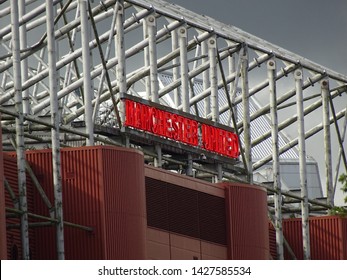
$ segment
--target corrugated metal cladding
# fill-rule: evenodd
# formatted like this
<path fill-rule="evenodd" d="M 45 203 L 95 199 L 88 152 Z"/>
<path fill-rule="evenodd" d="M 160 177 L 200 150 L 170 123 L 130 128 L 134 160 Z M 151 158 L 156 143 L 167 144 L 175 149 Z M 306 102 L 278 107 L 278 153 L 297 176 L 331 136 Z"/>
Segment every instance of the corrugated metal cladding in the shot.
<path fill-rule="evenodd" d="M 3 156 L 2 145 L 0 145 L 0 259 L 3 260 L 7 259 L 7 254 L 6 247 L 7 249 L 6 236 L 6 224 L 5 203 L 5 192 L 4 187 L 3 166 Z M 2 143 L 2 130 L 0 127 L 0 143 Z M 0 123 L 1 121 L 1 113 L 0 115 Z"/>
<path fill-rule="evenodd" d="M 148 227 L 147 232 L 147 247 L 149 259 L 227 259 L 226 233 L 226 221 L 225 208 L 224 189 L 220 186 L 175 173 L 156 168 L 145 166 L 145 173 L 146 196 L 147 216 L 147 223 Z"/>
<path fill-rule="evenodd" d="M 254 259 L 261 260 L 271 258 L 270 254 L 267 211 L 267 194 L 265 189 L 257 186 L 235 183 L 220 183 L 225 188 L 226 208 L 227 213 L 226 216 L 228 232 L 227 238 L 228 242 L 228 258 L 233 259 L 245 259 L 249 260 Z"/>
<path fill-rule="evenodd" d="M 226 246 L 226 234 L 225 205 L 224 198 L 219 197 L 183 187 L 152 178 L 146 177 L 146 194 L 147 216 L 147 222 L 148 226 L 212 242 Z"/>
<path fill-rule="evenodd" d="M 347 219 L 345 218 L 346 219 L 341 219 L 341 233 L 342 239 L 343 259 L 346 260 L 347 260 Z"/>
<path fill-rule="evenodd" d="M 146 259 L 146 229 L 147 225 L 145 199 L 143 154 L 134 150 L 122 149 L 111 149 L 107 150 L 103 149 L 101 157 L 104 165 L 102 169 L 105 188 L 105 194 L 106 246 L 109 247 L 107 251 L 108 252 L 107 259 L 114 259 L 114 256 L 124 259 Z"/>
<path fill-rule="evenodd" d="M 318 260 L 326 259 L 337 260 L 347 260 L 347 218 L 338 217 L 336 216 L 324 216 L 322 217 L 310 217 L 309 221 L 310 231 L 311 259 Z M 303 259 L 302 236 L 301 219 L 288 219 L 283 221 L 283 231 L 284 235 L 295 254 L 297 259 Z M 290 255 L 285 251 L 285 259 L 291 259 Z"/>
<path fill-rule="evenodd" d="M 276 236 L 276 232 L 272 224 L 270 222 L 269 224 L 269 243 L 271 258 L 273 259 L 277 259 L 277 249 Z"/>
<path fill-rule="evenodd" d="M 14 227 L 20 224 L 20 219 L 18 216 L 10 215 L 6 218 L 7 230 L 6 228 L 7 250 L 7 259 L 22 259 L 21 233 L 19 227 Z M 4 177 L 7 181 L 14 194 L 18 203 L 18 183 L 17 162 L 16 158 L 7 154 L 3 154 Z M 34 191 L 36 191 L 32 182 L 28 174 L 26 178 L 27 191 L 27 195 L 28 211 L 33 212 Z M 30 255 L 34 259 L 36 252 L 36 245 L 34 232 L 33 228 L 29 228 Z M 10 196 L 8 191 L 6 189 L 5 194 L 5 203 L 6 207 L 15 208 L 15 203 Z M 29 223 L 35 221 L 29 217 Z"/>
<path fill-rule="evenodd" d="M 64 220 L 70 222 L 94 228 L 93 233 L 71 227 L 65 226 L 65 259 L 145 259 L 146 221 L 143 160 L 143 154 L 137 151 L 123 148 L 101 146 L 70 148 L 61 149 L 61 162 L 64 208 L 63 212 Z M 49 198 L 53 203 L 52 162 L 51 150 L 31 151 L 27 153 L 27 158 Z M 36 228 L 37 248 L 37 259 L 56 259 L 54 228 Z M 48 215 L 48 210 L 36 195 L 35 200 L 35 209 L 36 213 Z"/>
<path fill-rule="evenodd" d="M 214 258 L 223 259 L 223 248 L 228 250 L 224 258 L 235 259 L 270 259 L 267 211 L 267 194 L 265 189 L 256 186 L 230 183 L 212 184 L 177 174 L 150 167 L 145 167 L 148 225 L 152 238 L 149 242 L 149 254 L 153 257 L 173 258 L 173 251 L 174 245 L 170 245 L 170 237 L 176 233 L 187 239 L 181 241 L 179 257 L 190 258 L 196 253 L 198 258 L 204 258 L 202 251 L 194 248 L 195 242 L 209 242 L 216 245 L 221 246 L 221 254 Z"/>

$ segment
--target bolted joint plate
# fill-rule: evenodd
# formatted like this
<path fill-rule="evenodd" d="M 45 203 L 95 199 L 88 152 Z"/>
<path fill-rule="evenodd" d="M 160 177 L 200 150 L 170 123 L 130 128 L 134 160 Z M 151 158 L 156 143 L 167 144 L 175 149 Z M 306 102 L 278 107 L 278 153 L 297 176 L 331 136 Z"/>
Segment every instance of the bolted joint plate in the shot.
<path fill-rule="evenodd" d="M 148 26 L 156 26 L 156 21 L 155 16 L 151 15 L 146 18 L 146 22 Z"/>
<path fill-rule="evenodd" d="M 324 89 L 329 89 L 329 80 L 325 79 L 321 81 L 321 88 Z"/>
<path fill-rule="evenodd" d="M 208 44 L 208 47 L 211 48 L 216 48 L 216 39 L 213 37 L 212 37 L 207 40 Z"/>
<path fill-rule="evenodd" d="M 276 64 L 275 60 L 270 60 L 267 62 L 267 66 L 269 70 L 275 70 L 276 68 Z"/>
<path fill-rule="evenodd" d="M 303 78 L 303 74 L 302 70 L 296 70 L 294 73 L 294 78 L 297 80 L 302 80 Z"/>
<path fill-rule="evenodd" d="M 180 27 L 178 30 L 178 36 L 181 37 L 187 38 L 187 29 L 184 27 Z"/>

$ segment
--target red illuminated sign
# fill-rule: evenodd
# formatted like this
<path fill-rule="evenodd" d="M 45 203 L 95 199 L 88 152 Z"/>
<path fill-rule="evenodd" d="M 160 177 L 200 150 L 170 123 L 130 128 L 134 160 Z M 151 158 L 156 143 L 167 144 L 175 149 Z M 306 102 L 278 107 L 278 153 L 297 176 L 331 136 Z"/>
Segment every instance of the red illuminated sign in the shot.
<path fill-rule="evenodd" d="M 126 112 L 126 119 L 124 125 L 133 128 L 149 132 L 162 137 L 197 147 L 229 157 L 236 158 L 239 156 L 239 143 L 236 134 L 226 130 L 219 128 L 185 117 L 137 102 L 127 99 L 125 100 Z M 201 128 L 201 133 L 199 133 L 199 128 Z"/>

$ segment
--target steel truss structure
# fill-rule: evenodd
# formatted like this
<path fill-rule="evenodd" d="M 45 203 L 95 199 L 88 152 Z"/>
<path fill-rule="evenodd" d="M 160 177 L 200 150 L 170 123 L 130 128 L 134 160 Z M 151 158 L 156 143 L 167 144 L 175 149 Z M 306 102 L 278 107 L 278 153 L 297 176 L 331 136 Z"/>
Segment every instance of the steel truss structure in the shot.
<path fill-rule="evenodd" d="M 310 259 L 308 215 L 311 210 L 326 210 L 333 206 L 336 174 L 346 172 L 346 157 L 344 144 L 347 116 L 346 99 L 347 77 L 326 68 L 236 28 L 160 0 L 103 0 L 97 3 L 91 0 L 20 0 L 16 1 L 0 1 L 0 111 L 2 115 L 3 143 L 4 150 L 16 150 L 18 163 L 19 207 L 6 210 L 20 216 L 24 258 L 29 258 L 28 219 L 26 196 L 26 173 L 25 150 L 51 147 L 53 153 L 55 205 L 47 204 L 53 209 L 51 217 L 40 217 L 56 224 L 58 259 L 64 259 L 64 225 L 77 226 L 85 230 L 89 228 L 64 222 L 60 167 L 60 147 L 105 144 L 135 147 L 143 151 L 148 162 L 160 167 L 213 181 L 230 180 L 252 182 L 252 173 L 271 161 L 273 168 L 273 182 L 265 185 L 273 202 L 268 209 L 275 225 L 279 259 L 283 257 L 282 214 L 287 208 L 285 203 L 291 199 L 301 201 L 305 258 Z M 218 123 L 232 127 L 240 138 L 242 145 L 239 161 L 212 154 L 196 154 L 187 147 L 147 137 L 145 142 L 139 141 L 140 133 L 136 137 L 123 128 L 125 110 L 122 98 L 128 94 Z M 306 147 L 312 137 L 325 156 L 327 200 L 323 203 L 307 197 Z M 280 160 L 283 153 L 297 146 L 300 166 L 300 195 L 281 190 Z M 251 150 L 270 139 L 272 143 L 268 153 L 261 158 L 255 158 Z M 256 120 L 265 116 L 272 127 L 257 137 L 251 132 L 260 128 L 255 126 Z M 286 130 L 295 127 L 297 135 L 288 139 L 284 144 L 279 142 L 279 135 Z M 256 98 L 261 104 L 254 113 L 249 110 L 251 98 Z M 161 77 L 165 74 L 171 75 L 171 80 L 164 84 Z M 195 80 L 201 80 L 202 90 L 196 90 Z M 333 158 L 332 140 L 338 147 Z"/>

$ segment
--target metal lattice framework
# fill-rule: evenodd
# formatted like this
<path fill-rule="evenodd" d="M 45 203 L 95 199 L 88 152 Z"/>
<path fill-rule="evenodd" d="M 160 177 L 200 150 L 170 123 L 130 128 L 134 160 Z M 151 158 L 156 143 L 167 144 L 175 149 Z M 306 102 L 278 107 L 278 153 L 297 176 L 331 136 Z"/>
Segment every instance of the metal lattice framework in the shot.
<path fill-rule="evenodd" d="M 309 205 L 323 209 L 332 208 L 334 197 L 334 172 L 346 172 L 346 159 L 344 145 L 347 114 L 346 101 L 347 77 L 326 68 L 236 28 L 160 0 L 131 0 L 127 1 L 105 0 L 98 2 L 83 0 L 20 0 L 16 1 L 0 1 L 0 111 L 2 115 L 3 143 L 4 150 L 17 149 L 19 176 L 19 189 L 25 190 L 25 149 L 51 147 L 53 152 L 55 196 L 54 215 L 50 218 L 57 223 L 58 258 L 64 258 L 64 251 L 60 164 L 60 147 L 86 145 L 101 143 L 136 147 L 143 150 L 148 161 L 152 161 L 156 166 L 184 172 L 188 175 L 220 181 L 228 179 L 252 182 L 252 173 L 270 161 L 273 165 L 273 184 L 265 186 L 273 197 L 273 207 L 279 258 L 283 258 L 282 209 L 283 196 L 301 200 L 305 257 L 310 258 L 308 227 Z M 187 149 L 179 153 L 169 150 L 157 143 L 142 145 L 130 138 L 122 128 L 124 109 L 122 98 L 126 95 L 132 95 L 206 119 L 232 127 L 240 138 L 242 145 L 240 160 L 236 161 L 211 156 L 205 163 L 196 159 Z M 306 144 L 315 136 L 325 156 L 327 196 L 327 203 L 309 200 L 307 195 Z M 300 164 L 301 195 L 282 191 L 279 168 L 280 156 L 295 147 Z M 9 210 L 20 214 L 24 257 L 28 259 L 28 215 L 24 191 L 20 195 L 20 208 Z M 283 142 L 282 132 L 297 126 L 297 135 Z M 261 156 L 255 156 L 255 149 L 265 143 L 271 143 L 268 150 L 261 148 Z M 269 127 L 257 134 L 263 117 L 267 118 Z M 337 156 L 332 158 L 332 140 L 338 147 Z M 254 98 L 261 104 L 255 108 L 250 101 Z M 336 133 L 330 132 L 333 126 Z"/>

